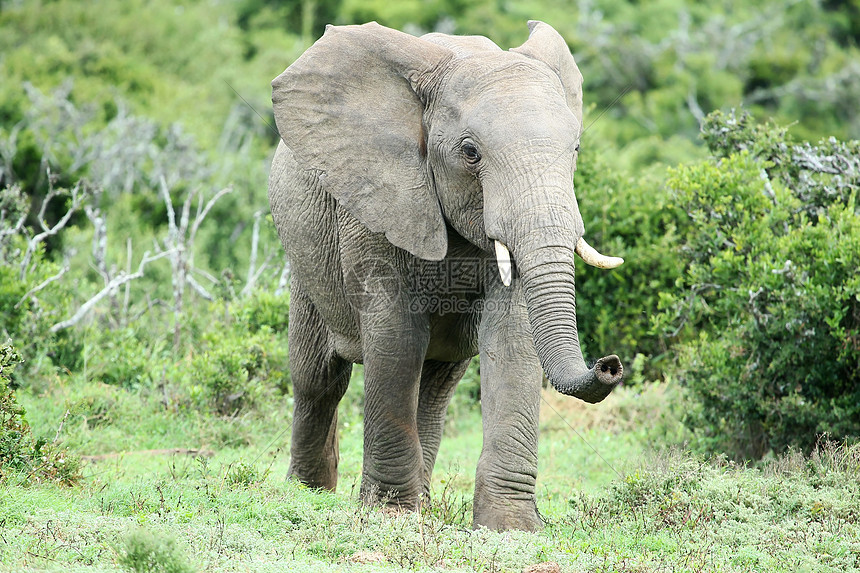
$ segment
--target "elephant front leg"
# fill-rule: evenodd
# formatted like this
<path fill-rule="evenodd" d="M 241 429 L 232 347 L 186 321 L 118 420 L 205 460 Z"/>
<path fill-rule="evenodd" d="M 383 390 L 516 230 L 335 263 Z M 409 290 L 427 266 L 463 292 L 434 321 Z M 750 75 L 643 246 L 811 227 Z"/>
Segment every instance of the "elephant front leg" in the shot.
<path fill-rule="evenodd" d="M 483 422 L 483 446 L 477 469 L 474 500 L 474 527 L 485 526 L 495 530 L 512 529 L 535 530 L 542 526 L 537 512 L 535 494 L 537 467 L 538 428 L 542 372 L 532 339 L 522 290 L 518 281 L 506 289 L 500 285 L 489 293 L 479 333 L 479 344 L 481 360 L 481 402 Z"/>
<path fill-rule="evenodd" d="M 383 502 L 389 506 L 409 510 L 417 510 L 423 489 L 424 463 L 417 422 L 419 381 L 429 338 L 429 328 L 421 316 L 394 310 L 390 312 L 362 316 L 365 375 L 364 448 L 361 496 L 365 503 Z"/>

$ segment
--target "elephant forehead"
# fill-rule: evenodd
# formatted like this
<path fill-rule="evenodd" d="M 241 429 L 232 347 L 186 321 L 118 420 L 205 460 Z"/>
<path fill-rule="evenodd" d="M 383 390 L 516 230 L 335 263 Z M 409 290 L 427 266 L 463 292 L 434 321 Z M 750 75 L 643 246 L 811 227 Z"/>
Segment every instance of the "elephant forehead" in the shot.
<path fill-rule="evenodd" d="M 580 132 L 579 121 L 566 105 L 563 95 L 547 94 L 532 90 L 518 90 L 509 91 L 497 89 L 463 112 L 462 120 L 463 129 L 477 138 L 481 143 L 493 145 L 497 150 L 523 141 L 540 142 L 543 146 L 554 147 L 559 145 L 567 147 L 575 140 Z"/>
<path fill-rule="evenodd" d="M 483 36 L 458 36 L 439 33 L 430 33 L 422 36 L 421 38 L 445 47 L 453 51 L 457 58 L 467 57 L 477 53 L 492 52 L 499 52 L 502 50 L 496 44 L 489 39 Z"/>
<path fill-rule="evenodd" d="M 545 63 L 511 52 L 499 51 L 497 52 L 485 52 L 477 55 L 455 59 L 452 63 L 450 76 L 447 85 L 448 90 L 457 97 L 464 98 L 486 97 L 495 94 L 505 94 L 510 95 L 532 91 L 540 93 L 554 92 L 563 95 L 563 87 L 557 75 Z"/>
<path fill-rule="evenodd" d="M 445 107 L 459 110 L 459 115 L 469 127 L 487 126 L 491 123 L 500 126 L 506 123 L 514 123 L 525 129 L 531 124 L 539 126 L 542 118 L 552 118 L 564 131 L 577 128 L 578 122 L 568 107 L 564 89 L 557 75 L 546 64 L 507 52 L 502 52 L 496 57 L 487 58 L 477 57 L 466 58 L 456 65 L 442 91 L 442 100 Z M 566 125 L 571 122 L 577 125 Z"/>

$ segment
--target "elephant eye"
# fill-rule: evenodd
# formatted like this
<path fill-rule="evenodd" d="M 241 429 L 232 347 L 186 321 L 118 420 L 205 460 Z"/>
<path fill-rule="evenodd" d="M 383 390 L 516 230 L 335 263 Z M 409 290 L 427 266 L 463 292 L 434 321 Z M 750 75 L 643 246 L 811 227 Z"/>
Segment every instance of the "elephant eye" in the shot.
<path fill-rule="evenodd" d="M 461 147 L 461 149 L 464 157 L 467 163 L 471 165 L 475 165 L 481 160 L 481 156 L 477 148 L 474 144 L 466 142 Z"/>
<path fill-rule="evenodd" d="M 580 150 L 580 145 L 578 142 L 575 147 L 575 151 L 577 154 Z"/>

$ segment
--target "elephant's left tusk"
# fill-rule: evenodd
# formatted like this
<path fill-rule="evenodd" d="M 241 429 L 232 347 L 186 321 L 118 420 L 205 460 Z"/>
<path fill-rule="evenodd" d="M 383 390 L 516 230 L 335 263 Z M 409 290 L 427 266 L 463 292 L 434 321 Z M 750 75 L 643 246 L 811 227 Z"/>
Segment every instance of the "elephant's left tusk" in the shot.
<path fill-rule="evenodd" d="M 497 240 L 494 241 L 497 262 L 501 278 L 504 285 L 510 287 L 512 275 L 512 268 L 509 249 L 504 244 Z"/>
<path fill-rule="evenodd" d="M 624 263 L 624 258 L 607 256 L 602 254 L 597 251 L 587 243 L 584 237 L 580 237 L 575 246 L 575 252 L 581 257 L 583 261 L 592 266 L 607 269 L 612 269 L 617 267 Z"/>

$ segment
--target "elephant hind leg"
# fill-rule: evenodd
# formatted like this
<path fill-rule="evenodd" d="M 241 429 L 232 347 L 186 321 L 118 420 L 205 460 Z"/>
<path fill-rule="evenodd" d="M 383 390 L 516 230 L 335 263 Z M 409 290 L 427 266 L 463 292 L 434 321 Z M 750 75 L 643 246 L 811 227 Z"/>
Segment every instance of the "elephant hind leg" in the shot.
<path fill-rule="evenodd" d="M 470 359 L 456 362 L 443 362 L 435 360 L 426 360 L 423 366 L 420 384 L 417 421 L 419 437 L 423 453 L 424 469 L 424 496 L 429 499 L 431 477 L 442 436 L 448 406 L 458 383 L 461 379 L 470 363 Z"/>
<path fill-rule="evenodd" d="M 289 327 L 289 356 L 295 403 L 294 408 L 289 475 L 311 487 L 323 488 L 334 491 L 337 483 L 338 448 L 337 431 L 337 407 L 347 388 L 353 364 L 335 355 L 329 333 L 317 311 L 295 282 L 291 292 Z"/>

